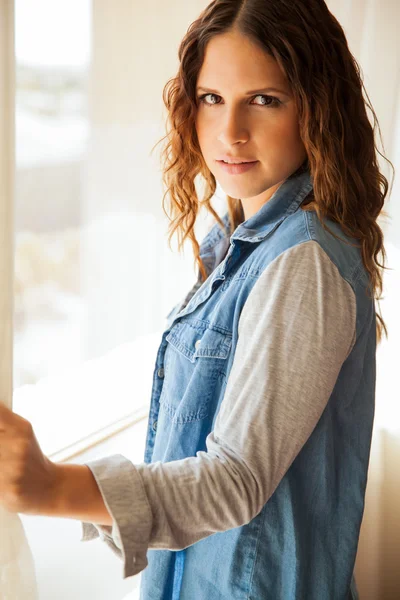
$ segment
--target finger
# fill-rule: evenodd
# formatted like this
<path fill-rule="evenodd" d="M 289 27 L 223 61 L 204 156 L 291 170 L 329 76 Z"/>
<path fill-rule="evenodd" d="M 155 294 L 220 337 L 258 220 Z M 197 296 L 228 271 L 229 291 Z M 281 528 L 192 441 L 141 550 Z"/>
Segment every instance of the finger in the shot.
<path fill-rule="evenodd" d="M 12 413 L 12 412 L 9 408 L 4 405 L 2 401 L 0 401 L 0 427 L 10 422 L 10 413 Z"/>
<path fill-rule="evenodd" d="M 0 430 L 3 430 L 11 425 L 15 424 L 16 420 L 21 419 L 21 417 L 15 413 L 1 402 L 0 403 Z"/>

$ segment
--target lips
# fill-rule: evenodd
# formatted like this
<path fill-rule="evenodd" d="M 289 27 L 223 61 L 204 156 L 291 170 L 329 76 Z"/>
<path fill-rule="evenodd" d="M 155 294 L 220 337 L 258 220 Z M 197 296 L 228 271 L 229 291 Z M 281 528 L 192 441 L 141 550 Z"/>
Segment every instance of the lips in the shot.
<path fill-rule="evenodd" d="M 222 159 L 216 162 L 218 162 L 221 168 L 226 172 L 233 175 L 244 173 L 258 164 L 259 161 L 246 162 L 239 164 L 233 164 L 225 163 Z"/>
<path fill-rule="evenodd" d="M 225 157 L 227 158 L 215 159 L 219 162 L 223 162 L 226 164 L 241 164 L 245 163 L 258 162 L 255 160 L 245 158 L 241 158 L 237 157 L 238 158 L 229 157 Z"/>
<path fill-rule="evenodd" d="M 233 162 L 223 161 L 219 161 L 222 162 L 225 164 L 245 164 L 251 162 L 255 162 L 253 161 L 243 161 Z"/>

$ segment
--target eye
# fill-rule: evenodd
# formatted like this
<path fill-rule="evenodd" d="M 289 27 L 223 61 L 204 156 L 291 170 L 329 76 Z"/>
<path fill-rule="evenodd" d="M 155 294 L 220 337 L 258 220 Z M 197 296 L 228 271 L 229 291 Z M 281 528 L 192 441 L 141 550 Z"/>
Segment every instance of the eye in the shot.
<path fill-rule="evenodd" d="M 275 108 L 279 107 L 282 103 L 278 98 L 272 96 L 259 94 L 259 95 L 253 97 L 253 101 L 256 98 L 262 98 L 266 101 L 261 104 L 257 104 L 260 106 L 264 106 L 268 108 Z M 207 93 L 209 94 L 204 94 L 198 97 L 198 102 L 210 107 L 219 104 L 219 102 L 209 102 L 205 100 L 208 96 L 216 98 L 222 98 L 218 95 L 211 93 Z"/>
<path fill-rule="evenodd" d="M 218 97 L 218 98 L 220 97 L 212 93 L 207 93 L 209 94 L 204 94 L 198 97 L 198 101 L 208 106 L 216 104 L 217 103 L 211 102 L 213 103 L 206 102 L 205 99 L 207 96 L 211 96 L 215 98 Z"/>
<path fill-rule="evenodd" d="M 272 101 L 270 102 L 272 103 L 265 104 L 267 103 L 262 104 L 262 106 L 269 106 L 274 107 L 279 105 L 282 104 L 280 100 L 277 98 L 272 96 L 264 95 L 257 95 L 259 96 L 255 96 L 255 98 L 261 98 Z"/>

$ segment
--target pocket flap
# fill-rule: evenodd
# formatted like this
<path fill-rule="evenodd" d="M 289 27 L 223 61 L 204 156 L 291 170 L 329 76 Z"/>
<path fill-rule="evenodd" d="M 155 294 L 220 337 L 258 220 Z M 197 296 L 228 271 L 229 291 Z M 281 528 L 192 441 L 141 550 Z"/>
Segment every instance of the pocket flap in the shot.
<path fill-rule="evenodd" d="M 192 362 L 195 362 L 196 358 L 210 358 L 225 359 L 228 357 L 232 342 L 232 335 L 222 329 L 199 320 L 194 320 L 190 321 L 182 321 L 178 322 L 173 326 L 166 339 L 169 343 Z"/>

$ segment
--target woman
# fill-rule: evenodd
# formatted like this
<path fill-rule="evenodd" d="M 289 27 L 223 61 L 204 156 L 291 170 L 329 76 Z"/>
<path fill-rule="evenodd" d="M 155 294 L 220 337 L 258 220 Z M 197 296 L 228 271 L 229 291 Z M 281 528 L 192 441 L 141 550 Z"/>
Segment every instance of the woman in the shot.
<path fill-rule="evenodd" d="M 322 0 L 214 0 L 188 29 L 179 49 L 180 71 L 167 85 L 164 98 L 171 126 L 164 154 L 164 178 L 171 201 L 171 232 L 191 239 L 199 271 L 198 282 L 171 312 L 156 356 L 144 462 L 136 465 L 119 454 L 80 465 L 52 463 L 42 454 L 29 422 L 3 408 L 0 412 L 0 501 L 11 511 L 78 519 L 83 522 L 83 541 L 100 536 L 123 559 L 124 578 L 142 572 L 141 600 L 228 600 L 341 600 L 358 597 L 353 572 L 363 511 L 374 411 L 376 345 L 385 326 L 374 305 L 383 284 L 377 254 L 385 255 L 382 232 L 377 223 L 389 186 L 378 166 L 373 128 L 367 117 L 363 88 L 358 67 L 348 48 L 342 28 Z M 217 221 L 199 246 L 192 229 L 201 203 L 209 209 Z M 228 196 L 228 210 L 221 220 L 210 204 L 218 181 Z M 207 185 L 201 198 L 194 184 L 198 174 Z"/>

